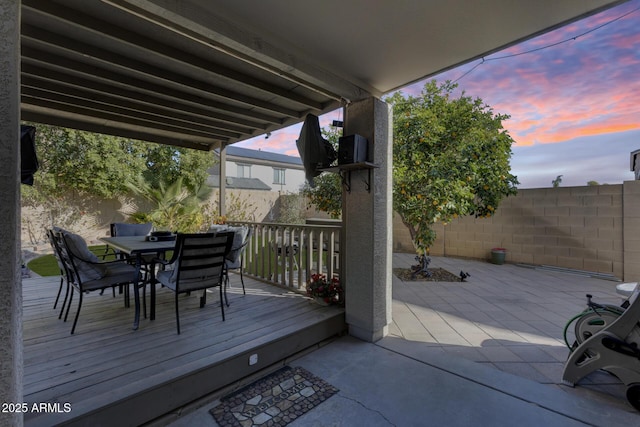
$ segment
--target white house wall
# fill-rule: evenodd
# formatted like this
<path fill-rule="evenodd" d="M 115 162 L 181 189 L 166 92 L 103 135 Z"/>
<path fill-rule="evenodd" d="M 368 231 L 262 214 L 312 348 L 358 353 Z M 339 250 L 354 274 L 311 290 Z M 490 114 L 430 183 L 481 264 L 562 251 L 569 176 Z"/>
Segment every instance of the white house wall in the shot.
<path fill-rule="evenodd" d="M 251 176 L 244 176 L 247 178 L 255 178 L 259 179 L 264 183 L 271 187 L 272 191 L 279 191 L 287 193 L 298 193 L 305 181 L 305 177 L 304 170 L 300 169 L 289 168 L 284 165 L 280 166 L 271 166 L 255 164 L 251 164 L 249 161 L 245 162 L 241 162 L 227 161 L 227 177 L 238 177 L 238 164 L 251 165 Z M 274 184 L 274 167 L 285 168 L 285 185 Z"/>

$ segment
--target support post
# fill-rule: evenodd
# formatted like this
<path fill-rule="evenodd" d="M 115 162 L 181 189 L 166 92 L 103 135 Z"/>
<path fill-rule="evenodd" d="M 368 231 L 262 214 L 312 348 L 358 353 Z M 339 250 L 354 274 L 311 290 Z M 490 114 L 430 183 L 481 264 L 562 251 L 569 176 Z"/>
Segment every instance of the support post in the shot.
<path fill-rule="evenodd" d="M 360 134 L 368 140 L 368 161 L 380 167 L 370 170 L 352 170 L 350 192 L 343 189 L 342 200 L 343 204 L 344 252 L 344 269 L 340 272 L 345 285 L 346 301 L 346 320 L 351 335 L 366 341 L 375 342 L 388 334 L 388 327 L 391 322 L 392 216 L 391 198 L 392 126 L 392 118 L 390 106 L 377 98 L 368 98 L 346 106 L 344 135 Z"/>
<path fill-rule="evenodd" d="M 226 145 L 221 143 L 219 160 L 220 162 L 218 170 L 219 170 L 219 198 L 218 202 L 219 210 L 219 215 L 222 216 L 226 215 Z"/>
<path fill-rule="evenodd" d="M 0 40 L 0 104 L 0 172 L 0 216 L 2 223 L 0 230 L 0 251 L 3 255 L 0 260 L 0 312 L 4 314 L 0 318 L 0 402 L 13 403 L 23 402 L 22 307 L 22 295 L 20 241 L 20 190 L 19 186 L 20 152 L 20 2 L 15 0 L 0 0 Z M 2 412 L 0 414 L 0 425 L 23 426 L 23 415 L 18 411 Z"/>

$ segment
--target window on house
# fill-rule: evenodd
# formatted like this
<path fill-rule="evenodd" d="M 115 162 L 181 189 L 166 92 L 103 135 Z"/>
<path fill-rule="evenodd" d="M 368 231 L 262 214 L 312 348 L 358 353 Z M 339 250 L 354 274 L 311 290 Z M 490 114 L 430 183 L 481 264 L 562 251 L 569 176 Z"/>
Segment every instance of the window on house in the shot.
<path fill-rule="evenodd" d="M 251 165 L 245 164 L 237 164 L 237 177 L 242 178 L 251 178 Z"/>
<path fill-rule="evenodd" d="M 274 173 L 273 182 L 275 184 L 284 185 L 285 183 L 285 169 L 281 168 L 273 168 Z"/>

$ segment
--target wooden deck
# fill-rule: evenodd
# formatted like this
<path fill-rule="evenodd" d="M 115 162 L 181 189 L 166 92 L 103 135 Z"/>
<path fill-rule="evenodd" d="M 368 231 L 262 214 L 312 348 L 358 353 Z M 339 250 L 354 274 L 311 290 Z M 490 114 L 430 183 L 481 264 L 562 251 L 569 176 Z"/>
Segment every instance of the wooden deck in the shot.
<path fill-rule="evenodd" d="M 24 371 L 24 399 L 29 404 L 49 403 L 49 411 L 25 413 L 25 426 L 78 425 L 106 425 L 133 426 L 142 424 L 267 367 L 345 330 L 344 312 L 341 308 L 320 306 L 299 294 L 246 278 L 247 295 L 243 295 L 238 276 L 231 275 L 232 287 L 229 291 L 230 307 L 225 309 L 226 321 L 222 323 L 217 289 L 208 295 L 208 304 L 201 310 L 198 305 L 199 293 L 180 297 L 181 336 L 176 333 L 173 292 L 158 288 L 156 321 L 142 319 L 138 331 L 132 331 L 134 313 L 132 300 L 130 308 L 125 308 L 122 296 L 113 297 L 110 293 L 86 295 L 75 335 L 70 335 L 73 315 L 77 306 L 76 298 L 67 323 L 57 318 L 59 311 L 52 309 L 59 278 L 23 279 Z M 253 354 L 258 354 L 258 363 L 250 367 L 248 357 Z M 51 413 L 55 403 L 59 404 L 60 413 Z M 65 403 L 70 404 L 70 411 L 65 413 Z"/>

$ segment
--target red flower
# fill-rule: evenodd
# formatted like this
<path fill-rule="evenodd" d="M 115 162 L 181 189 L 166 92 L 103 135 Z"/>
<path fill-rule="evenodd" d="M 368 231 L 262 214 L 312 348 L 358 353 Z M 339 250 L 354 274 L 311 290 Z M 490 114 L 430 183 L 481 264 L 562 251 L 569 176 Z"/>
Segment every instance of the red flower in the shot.
<path fill-rule="evenodd" d="M 343 302 L 343 289 L 340 283 L 339 278 L 335 277 L 331 278 L 331 280 L 327 280 L 326 275 L 317 273 L 312 275 L 306 287 L 307 295 L 321 299 L 330 304 Z"/>

